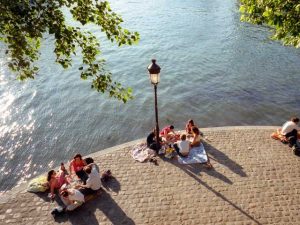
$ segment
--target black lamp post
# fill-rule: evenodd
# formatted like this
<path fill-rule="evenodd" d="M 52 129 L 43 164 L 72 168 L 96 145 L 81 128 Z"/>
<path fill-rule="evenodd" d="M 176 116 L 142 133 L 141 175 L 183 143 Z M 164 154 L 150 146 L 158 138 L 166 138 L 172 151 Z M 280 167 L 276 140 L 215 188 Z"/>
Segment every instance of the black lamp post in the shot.
<path fill-rule="evenodd" d="M 158 117 L 157 100 L 157 86 L 160 80 L 160 72 L 161 68 L 156 64 L 156 60 L 154 59 L 152 59 L 152 63 L 149 65 L 147 69 L 148 69 L 149 73 L 150 80 L 154 87 L 155 103 L 155 108 L 156 126 L 156 137 L 157 147 L 161 146 L 160 145 L 159 140 L 159 130 Z"/>

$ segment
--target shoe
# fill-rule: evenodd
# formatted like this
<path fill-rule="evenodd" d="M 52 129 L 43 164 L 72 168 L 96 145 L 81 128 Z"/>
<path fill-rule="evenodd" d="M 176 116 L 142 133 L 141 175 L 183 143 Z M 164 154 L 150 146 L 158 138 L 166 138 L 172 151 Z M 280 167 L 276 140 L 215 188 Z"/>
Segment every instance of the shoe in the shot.
<path fill-rule="evenodd" d="M 291 148 L 292 148 L 296 145 L 294 145 L 290 143 L 287 145 Z"/>

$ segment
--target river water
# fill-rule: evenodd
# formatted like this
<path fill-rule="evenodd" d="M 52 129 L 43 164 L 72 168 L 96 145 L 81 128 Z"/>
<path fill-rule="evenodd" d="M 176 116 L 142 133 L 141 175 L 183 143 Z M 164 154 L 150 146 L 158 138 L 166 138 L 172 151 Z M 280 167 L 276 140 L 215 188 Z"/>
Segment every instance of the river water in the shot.
<path fill-rule="evenodd" d="M 107 41 L 96 27 L 90 25 L 86 28 L 101 39 L 103 57 L 107 59 L 107 64 L 115 79 L 133 88 L 135 99 L 124 104 L 91 90 L 89 81 L 80 80 L 77 69 L 80 62 L 79 57 L 74 57 L 74 68 L 64 70 L 54 63 L 53 46 L 53 38 L 46 36 L 42 44 L 42 55 L 39 63 L 40 71 L 36 79 L 19 83 L 7 68 L 3 45 L 1 45 L 0 97 L 0 191 L 4 191 L 56 166 L 61 162 L 65 162 L 78 152 L 84 155 L 109 147 L 136 139 L 145 137 L 154 125 L 154 112 L 153 87 L 149 81 L 146 68 L 153 57 L 161 67 L 161 82 L 158 87 L 159 120 L 161 126 L 172 124 L 178 129 L 183 129 L 188 118 L 193 118 L 200 127 L 243 125 L 280 125 L 292 115 L 300 115 L 300 85 L 299 81 L 300 67 L 300 50 L 284 46 L 268 39 L 270 32 L 267 28 L 239 22 L 238 2 L 234 0 L 217 0 L 213 1 L 195 0 L 186 1 L 176 0 L 115 0 L 110 3 L 112 8 L 121 15 L 125 21 L 123 27 L 140 32 L 141 39 L 138 45 L 118 48 Z"/>

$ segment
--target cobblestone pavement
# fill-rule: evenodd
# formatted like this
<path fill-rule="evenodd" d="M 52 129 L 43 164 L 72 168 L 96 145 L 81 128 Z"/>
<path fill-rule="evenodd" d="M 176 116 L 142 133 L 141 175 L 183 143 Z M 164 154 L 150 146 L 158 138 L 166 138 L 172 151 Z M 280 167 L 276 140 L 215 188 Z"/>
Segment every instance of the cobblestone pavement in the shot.
<path fill-rule="evenodd" d="M 0 200 L 0 224 L 36 225 L 50 224 L 96 225 L 101 224 L 219 224 L 239 225 L 254 224 L 300 224 L 300 158 L 293 155 L 290 149 L 285 145 L 270 138 L 270 134 L 275 127 L 231 127 L 229 128 L 217 128 L 203 129 L 206 136 L 205 147 L 211 159 L 214 169 L 208 170 L 202 165 L 179 165 L 173 160 L 158 159 L 158 164 L 135 162 L 130 155 L 131 147 L 117 146 L 117 150 L 98 153 L 93 155 L 102 170 L 110 168 L 115 178 L 104 187 L 104 192 L 97 198 L 88 202 L 78 209 L 55 220 L 50 213 L 57 203 L 52 203 L 47 200 L 47 194 L 34 194 L 25 192 L 25 187 L 11 192 Z"/>

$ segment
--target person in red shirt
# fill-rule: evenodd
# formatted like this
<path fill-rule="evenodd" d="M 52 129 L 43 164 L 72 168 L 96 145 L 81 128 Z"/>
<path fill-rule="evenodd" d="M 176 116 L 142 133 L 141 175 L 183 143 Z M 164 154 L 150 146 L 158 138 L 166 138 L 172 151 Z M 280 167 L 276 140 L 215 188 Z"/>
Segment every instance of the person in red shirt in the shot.
<path fill-rule="evenodd" d="M 167 126 L 162 129 L 160 133 L 161 134 L 159 135 L 165 139 L 165 141 L 169 142 L 173 142 L 173 143 L 177 141 L 178 140 L 179 140 L 180 135 L 176 134 L 174 130 L 174 126 L 172 125 L 168 126 Z"/>
<path fill-rule="evenodd" d="M 83 169 L 86 165 L 86 163 L 82 158 L 81 154 L 76 154 L 70 164 L 70 173 L 71 175 L 76 174 L 83 182 L 85 185 L 87 178 L 88 180 L 88 176 Z"/>

